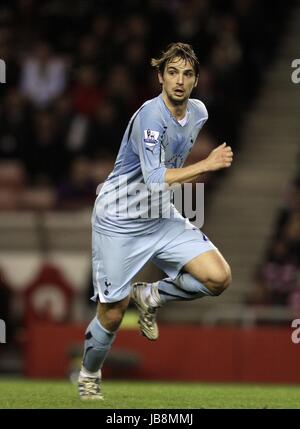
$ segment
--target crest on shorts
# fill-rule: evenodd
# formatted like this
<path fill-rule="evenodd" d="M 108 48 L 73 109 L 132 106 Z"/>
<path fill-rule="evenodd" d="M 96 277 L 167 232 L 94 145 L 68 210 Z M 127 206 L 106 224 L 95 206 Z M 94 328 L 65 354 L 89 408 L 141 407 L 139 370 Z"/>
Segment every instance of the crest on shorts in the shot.
<path fill-rule="evenodd" d="M 105 283 L 105 288 L 106 288 L 104 292 L 104 296 L 105 295 L 107 296 L 109 293 L 109 288 L 111 285 L 111 284 L 106 278 Z"/>

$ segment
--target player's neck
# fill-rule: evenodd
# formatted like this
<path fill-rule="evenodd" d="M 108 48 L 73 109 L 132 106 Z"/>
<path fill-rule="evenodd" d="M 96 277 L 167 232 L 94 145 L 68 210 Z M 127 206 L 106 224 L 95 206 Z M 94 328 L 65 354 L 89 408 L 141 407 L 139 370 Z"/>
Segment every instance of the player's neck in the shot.
<path fill-rule="evenodd" d="M 177 121 L 182 119 L 186 116 L 187 106 L 187 100 L 181 103 L 173 103 L 168 97 L 165 93 L 162 93 L 162 97 L 165 104 L 168 109 L 172 115 Z"/>

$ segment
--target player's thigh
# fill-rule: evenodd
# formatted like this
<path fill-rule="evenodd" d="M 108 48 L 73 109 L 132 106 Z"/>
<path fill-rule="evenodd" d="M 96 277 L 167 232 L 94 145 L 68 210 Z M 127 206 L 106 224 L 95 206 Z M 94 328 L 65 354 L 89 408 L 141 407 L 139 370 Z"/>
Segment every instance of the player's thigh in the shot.
<path fill-rule="evenodd" d="M 165 229 L 170 228 L 170 230 L 168 234 L 164 236 L 164 239 L 160 241 L 160 247 L 156 252 L 152 260 L 160 269 L 167 273 L 170 278 L 175 278 L 190 261 L 202 254 L 204 254 L 216 248 L 206 235 L 191 224 L 182 219 L 182 222 L 178 221 L 172 221 L 166 222 Z"/>
<path fill-rule="evenodd" d="M 229 265 L 223 256 L 218 249 L 213 249 L 197 256 L 191 260 L 183 267 L 183 271 L 188 273 L 198 280 L 202 282 L 208 282 L 223 283 L 230 282 L 231 278 L 231 271 Z"/>
<path fill-rule="evenodd" d="M 144 240 L 143 237 L 121 237 L 109 236 L 93 231 L 93 273 L 94 295 L 92 299 L 95 301 L 99 300 L 102 304 L 116 303 L 121 302 L 128 297 L 130 290 L 130 283 L 139 270 L 144 266 L 151 257 L 153 252 L 150 240 Z"/>

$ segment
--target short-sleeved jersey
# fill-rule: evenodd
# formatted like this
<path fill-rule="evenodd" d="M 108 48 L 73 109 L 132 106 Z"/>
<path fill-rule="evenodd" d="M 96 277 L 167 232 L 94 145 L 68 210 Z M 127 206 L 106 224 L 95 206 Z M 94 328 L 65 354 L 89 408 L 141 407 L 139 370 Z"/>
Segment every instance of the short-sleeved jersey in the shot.
<path fill-rule="evenodd" d="M 95 203 L 92 221 L 93 228 L 98 232 L 111 235 L 138 235 L 149 234 L 158 228 L 163 217 L 163 211 L 154 204 L 155 209 L 149 210 L 149 202 L 155 193 L 156 197 L 160 193 L 153 191 L 159 187 L 164 188 L 166 169 L 182 167 L 193 146 L 198 134 L 208 117 L 205 105 L 197 99 L 189 99 L 187 105 L 187 120 L 183 126 L 172 116 L 161 95 L 153 99 L 146 101 L 132 117 L 124 134 L 114 168 L 102 186 Z M 169 208 L 173 216 L 178 213 L 170 201 Z"/>

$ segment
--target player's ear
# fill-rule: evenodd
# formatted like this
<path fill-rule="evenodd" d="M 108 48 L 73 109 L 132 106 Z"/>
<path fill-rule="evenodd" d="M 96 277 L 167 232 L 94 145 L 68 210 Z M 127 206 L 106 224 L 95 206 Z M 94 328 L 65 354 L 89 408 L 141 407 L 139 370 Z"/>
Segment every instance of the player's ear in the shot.
<path fill-rule="evenodd" d="M 198 75 L 195 80 L 194 88 L 197 87 L 198 83 Z"/>
<path fill-rule="evenodd" d="M 158 72 L 158 79 L 160 84 L 163 84 L 163 78 L 161 72 Z"/>

